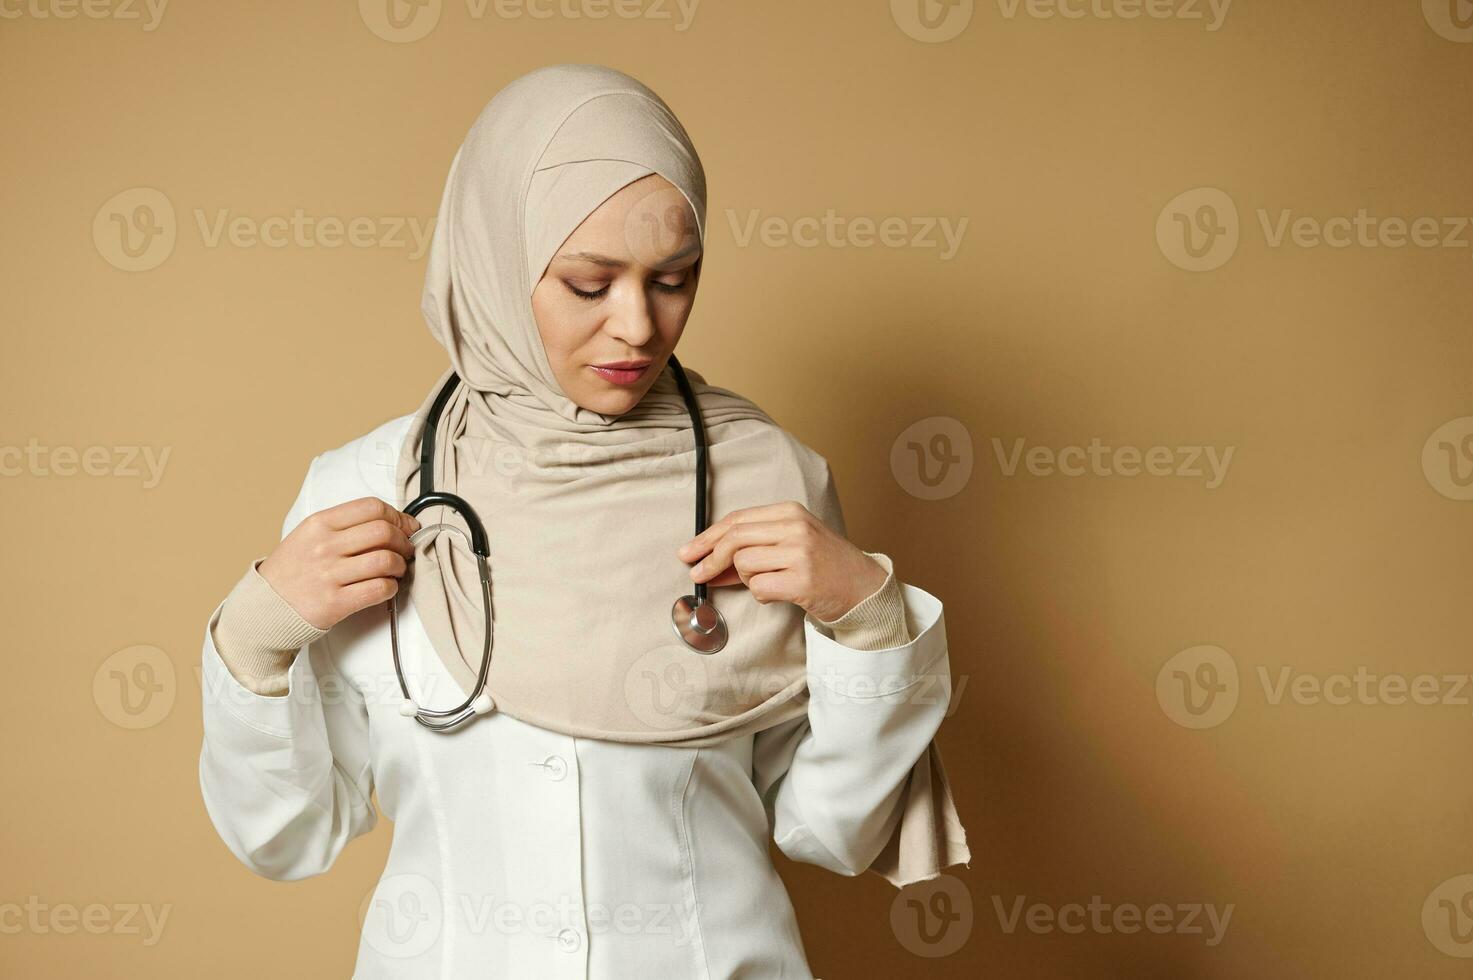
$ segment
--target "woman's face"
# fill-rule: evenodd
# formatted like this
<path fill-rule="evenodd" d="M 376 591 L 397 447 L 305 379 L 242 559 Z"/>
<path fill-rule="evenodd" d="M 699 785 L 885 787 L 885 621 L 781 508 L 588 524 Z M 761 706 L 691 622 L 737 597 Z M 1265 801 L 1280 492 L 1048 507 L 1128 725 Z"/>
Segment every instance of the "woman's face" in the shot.
<path fill-rule="evenodd" d="M 684 328 L 694 301 L 701 248 L 694 214 L 681 192 L 660 175 L 652 174 L 625 186 L 586 217 L 555 254 L 532 293 L 533 312 L 550 365 L 563 392 L 580 407 L 616 416 L 633 408 L 661 373 Z"/>

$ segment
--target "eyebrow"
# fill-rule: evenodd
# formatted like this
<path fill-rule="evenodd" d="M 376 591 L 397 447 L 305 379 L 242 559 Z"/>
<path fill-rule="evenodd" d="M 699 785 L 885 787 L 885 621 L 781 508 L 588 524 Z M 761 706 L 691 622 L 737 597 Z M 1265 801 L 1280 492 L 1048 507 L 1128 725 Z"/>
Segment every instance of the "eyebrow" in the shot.
<path fill-rule="evenodd" d="M 580 251 L 562 253 L 557 257 L 565 259 L 573 259 L 587 261 L 604 267 L 619 268 L 625 267 L 628 263 L 624 261 L 592 252 Z M 701 244 L 694 241 L 685 247 L 673 253 L 658 260 L 656 265 L 662 265 L 678 261 L 701 251 Z"/>

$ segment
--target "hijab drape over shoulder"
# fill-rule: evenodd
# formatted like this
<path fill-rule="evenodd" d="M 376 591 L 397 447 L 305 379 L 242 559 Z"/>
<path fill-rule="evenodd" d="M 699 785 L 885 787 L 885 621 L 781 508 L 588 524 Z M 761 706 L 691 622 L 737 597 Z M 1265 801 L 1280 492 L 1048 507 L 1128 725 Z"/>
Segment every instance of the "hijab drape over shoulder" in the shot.
<path fill-rule="evenodd" d="M 807 713 L 804 611 L 792 603 L 759 604 L 744 587 L 714 588 L 709 594 L 730 625 L 730 642 L 715 656 L 698 655 L 682 644 L 669 623 L 672 603 L 694 587 L 675 550 L 694 534 L 694 441 L 689 417 L 668 364 L 636 407 L 621 415 L 605 415 L 577 405 L 559 388 L 541 341 L 531 304 L 532 292 L 555 252 L 587 216 L 619 189 L 652 173 L 666 178 L 693 212 L 701 244 L 706 236 L 706 186 L 702 165 L 683 126 L 656 93 L 622 72 L 596 65 L 565 64 L 540 68 L 512 81 L 481 111 L 451 163 L 429 253 L 422 311 L 462 382 L 443 412 L 433 463 L 435 487 L 464 497 L 483 519 L 489 539 L 494 633 L 487 689 L 499 710 L 540 727 L 579 737 L 685 746 L 707 745 L 759 731 Z M 749 400 L 686 369 L 705 421 L 709 450 L 709 512 L 714 518 L 740 508 L 794 498 L 840 534 L 846 531 L 828 464 Z M 474 559 L 454 535 L 441 534 L 420 545 L 405 586 L 436 654 L 465 693 L 430 698 L 432 706 L 447 707 L 473 690 L 483 642 L 479 579 Z M 934 745 L 910 778 L 902 820 L 882 860 L 906 881 L 930 876 L 955 844 L 936 840 L 936 826 L 959 830 Z M 449 369 L 427 394 L 399 459 L 396 477 L 400 508 L 417 496 L 423 420 Z M 448 508 L 430 508 L 420 520 L 463 525 Z"/>

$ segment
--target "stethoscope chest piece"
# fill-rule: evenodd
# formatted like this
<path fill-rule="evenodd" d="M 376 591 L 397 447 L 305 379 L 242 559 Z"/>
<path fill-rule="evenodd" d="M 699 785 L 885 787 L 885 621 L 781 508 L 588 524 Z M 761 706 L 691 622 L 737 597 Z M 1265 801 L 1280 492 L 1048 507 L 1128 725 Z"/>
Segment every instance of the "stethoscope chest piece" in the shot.
<path fill-rule="evenodd" d="M 721 650 L 727 642 L 728 632 L 724 617 L 710 600 L 691 595 L 679 597 L 671 610 L 672 625 L 676 633 L 689 648 L 703 654 L 712 654 Z"/>

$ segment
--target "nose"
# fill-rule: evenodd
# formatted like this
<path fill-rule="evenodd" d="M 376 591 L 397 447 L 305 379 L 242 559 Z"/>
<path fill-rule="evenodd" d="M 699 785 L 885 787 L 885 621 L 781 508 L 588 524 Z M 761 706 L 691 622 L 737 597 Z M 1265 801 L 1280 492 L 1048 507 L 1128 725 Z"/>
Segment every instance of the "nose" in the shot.
<path fill-rule="evenodd" d="M 609 314 L 603 326 L 606 332 L 632 348 L 644 348 L 657 334 L 649 298 L 643 289 L 636 285 L 616 292 L 616 302 L 609 307 Z"/>

